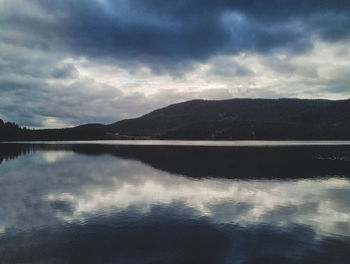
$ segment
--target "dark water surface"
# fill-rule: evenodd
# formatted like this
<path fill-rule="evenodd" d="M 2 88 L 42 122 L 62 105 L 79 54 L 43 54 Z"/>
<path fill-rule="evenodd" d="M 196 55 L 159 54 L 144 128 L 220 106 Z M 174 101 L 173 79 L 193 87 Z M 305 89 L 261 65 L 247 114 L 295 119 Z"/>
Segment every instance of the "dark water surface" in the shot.
<path fill-rule="evenodd" d="M 193 146 L 173 145 L 130 145 L 98 144 L 93 144 L 0 144 L 0 263 L 287 263 L 350 263 L 350 146 L 345 144 L 265 145 L 212 146 L 207 144 Z"/>

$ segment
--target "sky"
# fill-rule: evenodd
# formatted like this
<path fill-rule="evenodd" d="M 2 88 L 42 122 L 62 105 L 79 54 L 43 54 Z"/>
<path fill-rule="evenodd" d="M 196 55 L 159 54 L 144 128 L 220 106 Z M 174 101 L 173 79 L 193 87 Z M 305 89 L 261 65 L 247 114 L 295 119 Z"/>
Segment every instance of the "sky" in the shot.
<path fill-rule="evenodd" d="M 133 118 L 167 105 L 193 99 L 266 98 L 312 98 L 345 99 L 350 97 L 350 0 L 325 0 L 166 0 L 0 0 L 0 119 L 31 127 L 57 127 L 72 126 L 87 123 L 110 123 L 126 118 Z"/>

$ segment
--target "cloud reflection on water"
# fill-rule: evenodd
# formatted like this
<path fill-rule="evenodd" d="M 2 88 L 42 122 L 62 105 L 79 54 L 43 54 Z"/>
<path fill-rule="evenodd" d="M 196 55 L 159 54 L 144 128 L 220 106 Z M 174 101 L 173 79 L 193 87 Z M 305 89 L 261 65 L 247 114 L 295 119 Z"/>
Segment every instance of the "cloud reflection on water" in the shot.
<path fill-rule="evenodd" d="M 1 179 L 0 184 L 5 187 L 0 190 L 1 208 L 0 226 L 4 232 L 11 229 L 25 230 L 64 223 L 89 222 L 92 217 L 105 216 L 135 208 L 143 215 L 149 215 L 154 206 L 170 206 L 174 204 L 182 204 L 193 211 L 197 217 L 206 217 L 216 224 L 233 224 L 248 228 L 255 225 L 266 224 L 281 228 L 294 224 L 307 226 L 320 236 L 350 236 L 350 209 L 349 205 L 350 183 L 348 179 L 344 178 L 281 180 L 234 180 L 214 178 L 200 180 L 172 174 L 152 168 L 138 161 L 116 158 L 108 155 L 96 156 L 88 156 L 49 150 L 48 152 L 37 152 L 6 163 L 0 166 Z"/>
<path fill-rule="evenodd" d="M 180 154 L 186 153 L 186 163 L 169 163 L 161 166 L 175 149 L 161 149 L 119 148 L 118 152 L 108 148 L 100 149 L 96 146 L 76 149 L 66 146 L 45 146 L 24 148 L 11 146 L 7 156 L 13 160 L 5 160 L 0 166 L 0 259 L 5 263 L 216 263 L 256 264 L 261 263 L 347 263 L 350 256 L 350 180 L 333 174 L 329 177 L 315 178 L 316 170 L 307 167 L 307 161 L 292 163 L 304 165 L 300 169 L 313 174 L 311 179 L 296 178 L 292 178 L 278 179 L 270 176 L 270 170 L 264 171 L 263 179 L 243 179 L 238 175 L 241 170 L 228 166 L 243 150 L 223 152 L 218 149 L 203 156 L 208 162 L 212 156 L 218 159 L 207 166 L 213 169 L 218 164 L 222 164 L 220 175 L 226 176 L 234 172 L 234 179 L 215 177 L 197 177 L 201 172 L 196 154 L 205 150 L 181 149 Z M 191 164 L 191 160 L 197 165 L 185 170 L 190 175 L 181 175 L 174 172 L 179 164 Z M 280 155 L 273 152 L 266 160 L 270 162 Z M 289 159 L 298 156 L 298 151 L 283 157 Z M 342 171 L 348 172 L 346 164 L 342 162 Z M 261 158 L 258 151 L 254 158 Z M 251 156 L 246 154 L 241 160 Z M 219 160 L 226 157 L 225 163 Z M 165 159 L 158 160 L 163 154 Z"/>

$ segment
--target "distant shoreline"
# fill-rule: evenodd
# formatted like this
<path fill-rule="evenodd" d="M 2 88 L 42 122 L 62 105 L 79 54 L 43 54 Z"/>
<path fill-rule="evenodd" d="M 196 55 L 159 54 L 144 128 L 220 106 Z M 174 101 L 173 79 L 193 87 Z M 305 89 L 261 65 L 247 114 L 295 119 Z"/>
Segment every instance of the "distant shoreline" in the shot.
<path fill-rule="evenodd" d="M 60 145 L 69 144 L 90 144 L 113 145 L 139 145 L 162 146 L 212 146 L 233 147 L 237 146 L 248 147 L 258 147 L 287 146 L 333 146 L 350 145 L 350 140 L 156 140 L 149 139 L 145 140 L 80 140 L 38 141 L 0 141 L 0 144 L 56 144 Z"/>

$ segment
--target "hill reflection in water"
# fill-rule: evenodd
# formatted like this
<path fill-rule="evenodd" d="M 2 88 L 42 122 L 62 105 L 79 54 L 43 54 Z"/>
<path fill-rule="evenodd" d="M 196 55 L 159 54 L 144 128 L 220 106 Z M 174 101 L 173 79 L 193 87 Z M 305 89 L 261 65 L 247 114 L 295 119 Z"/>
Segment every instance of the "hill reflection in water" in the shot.
<path fill-rule="evenodd" d="M 349 146 L 247 148 L 137 146 L 73 145 L 1 145 L 1 157 L 18 159 L 4 161 L 0 166 L 0 223 L 0 257 L 4 262 L 47 263 L 151 263 L 156 262 L 181 263 L 345 263 L 350 257 L 350 215 Z"/>

